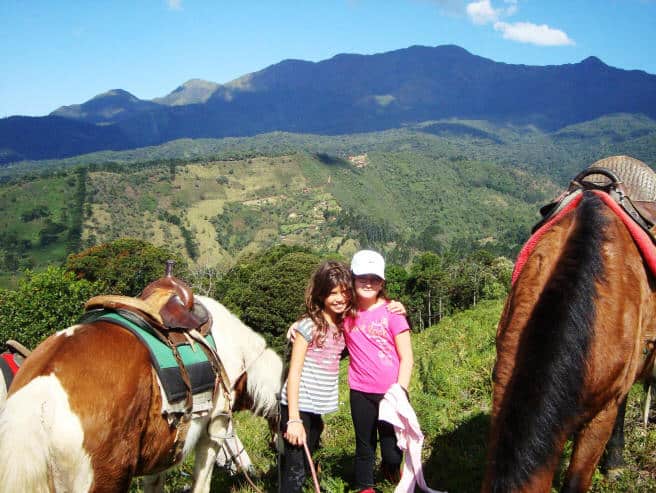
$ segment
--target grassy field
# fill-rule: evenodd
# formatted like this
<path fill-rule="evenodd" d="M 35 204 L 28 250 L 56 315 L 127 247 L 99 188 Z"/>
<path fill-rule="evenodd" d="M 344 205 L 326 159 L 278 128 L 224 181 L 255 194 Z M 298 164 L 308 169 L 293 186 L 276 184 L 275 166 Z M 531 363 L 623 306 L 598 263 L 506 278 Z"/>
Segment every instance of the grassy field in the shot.
<path fill-rule="evenodd" d="M 77 181 L 74 175 L 67 176 L 51 176 L 40 180 L 21 183 L 14 186 L 0 187 L 0 230 L 3 236 L 0 246 L 0 286 L 15 285 L 10 279 L 16 271 L 28 268 L 43 268 L 54 258 L 65 259 L 66 251 L 67 231 L 71 226 L 75 213 L 74 209 Z M 20 253 L 27 248 L 32 253 L 28 263 L 20 260 Z M 39 246 L 32 250 L 31 245 Z"/>
<path fill-rule="evenodd" d="M 424 473 L 430 487 L 455 493 L 473 493 L 479 491 L 484 467 L 491 389 L 491 370 L 495 356 L 494 336 L 502 301 L 482 302 L 475 308 L 444 319 L 439 324 L 413 336 L 416 365 L 410 390 L 411 399 L 425 434 L 424 453 Z M 641 386 L 635 386 L 631 394 L 627 411 L 625 460 L 627 465 L 623 475 L 613 481 L 596 472 L 592 492 L 603 493 L 656 491 L 656 428 L 653 424 L 645 430 L 640 423 L 640 409 L 643 393 Z M 350 493 L 353 469 L 354 439 L 349 410 L 347 385 L 342 384 L 340 391 L 340 408 L 337 413 L 327 416 L 322 448 L 316 456 L 321 468 L 320 480 L 322 491 L 332 493 Z M 276 457 L 266 446 L 266 426 L 264 421 L 247 413 L 240 413 L 236 418 L 236 428 L 260 474 L 256 481 L 259 488 L 267 492 L 277 492 L 277 474 Z M 230 478 L 219 470 L 215 470 L 212 491 L 220 492 L 245 493 L 254 491 L 242 477 Z M 190 482 L 192 463 L 186 462 L 181 472 L 169 473 L 168 491 L 179 491 Z M 378 485 L 382 493 L 392 493 L 395 487 L 381 480 Z M 562 459 L 560 476 L 566 468 L 569 446 Z M 342 382 L 345 382 L 346 361 L 342 363 Z M 311 484 L 308 480 L 306 491 L 311 492 Z M 138 482 L 133 489 L 138 492 Z"/>

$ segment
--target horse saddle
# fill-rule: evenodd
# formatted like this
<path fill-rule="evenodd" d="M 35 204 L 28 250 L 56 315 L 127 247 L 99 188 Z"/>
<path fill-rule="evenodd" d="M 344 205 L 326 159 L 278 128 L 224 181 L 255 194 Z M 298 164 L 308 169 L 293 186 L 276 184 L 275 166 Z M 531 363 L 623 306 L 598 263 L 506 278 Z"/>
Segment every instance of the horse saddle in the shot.
<path fill-rule="evenodd" d="M 80 321 L 81 323 L 92 322 L 105 315 L 106 310 L 112 311 L 127 321 L 146 331 L 169 348 L 179 370 L 179 377 L 182 383 L 182 393 L 186 396 L 184 413 L 187 417 L 191 414 L 193 401 L 192 379 L 183 361 L 184 352 L 198 343 L 202 351 L 207 357 L 213 373 L 212 386 L 216 389 L 216 384 L 221 384 L 227 390 L 228 384 L 226 373 L 213 345 L 207 339 L 212 322 L 209 312 L 202 304 L 195 301 L 191 287 L 181 280 L 172 275 L 173 261 L 169 260 L 166 264 L 165 276 L 148 285 L 137 298 L 118 295 L 101 295 L 89 299 L 85 305 L 85 312 Z"/>
<path fill-rule="evenodd" d="M 610 157 L 597 161 L 574 178 L 567 190 L 552 202 L 544 206 L 539 210 L 543 218 L 532 228 L 533 233 L 550 218 L 560 210 L 579 192 L 586 189 L 596 189 L 605 191 L 614 201 L 618 203 L 641 228 L 647 232 L 652 241 L 656 244 L 656 173 L 642 161 L 626 156 L 621 155 Z"/>
<path fill-rule="evenodd" d="M 130 312 L 135 316 L 143 319 L 161 336 L 167 339 L 172 345 L 177 346 L 191 342 L 187 334 L 191 331 L 197 332 L 202 336 L 206 336 L 211 325 L 211 320 L 209 314 L 203 305 L 194 301 L 193 291 L 186 283 L 172 275 L 172 261 L 167 261 L 166 272 L 165 276 L 149 284 L 137 298 L 119 295 L 104 295 L 96 296 L 88 300 L 84 307 L 86 311 L 101 309 L 119 310 L 123 312 Z"/>
<path fill-rule="evenodd" d="M 7 351 L 0 353 L 0 374 L 1 372 L 5 382 L 5 388 L 9 389 L 14 376 L 25 359 L 31 352 L 21 344 L 14 340 L 8 340 L 5 344 Z"/>

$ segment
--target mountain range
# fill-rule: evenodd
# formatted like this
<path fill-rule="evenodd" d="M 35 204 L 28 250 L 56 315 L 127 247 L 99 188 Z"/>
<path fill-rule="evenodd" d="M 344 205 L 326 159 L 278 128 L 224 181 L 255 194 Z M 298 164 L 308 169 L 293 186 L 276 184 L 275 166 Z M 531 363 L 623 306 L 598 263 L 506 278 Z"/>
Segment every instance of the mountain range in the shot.
<path fill-rule="evenodd" d="M 105 92 L 82 104 L 61 107 L 44 117 L 11 116 L 0 120 L 0 164 L 24 160 L 56 159 L 102 150 L 123 150 L 155 145 L 181 138 L 214 138 L 250 136 L 273 131 L 335 135 L 391 129 L 433 120 L 455 118 L 534 126 L 544 131 L 553 132 L 566 126 L 617 113 L 640 114 L 656 120 L 656 75 L 636 70 L 629 71 L 608 66 L 594 56 L 575 64 L 539 66 L 505 64 L 474 55 L 457 46 L 447 45 L 435 47 L 418 46 L 374 55 L 342 54 L 320 62 L 286 60 L 223 85 L 192 79 L 164 97 L 146 101 L 120 89 Z"/>

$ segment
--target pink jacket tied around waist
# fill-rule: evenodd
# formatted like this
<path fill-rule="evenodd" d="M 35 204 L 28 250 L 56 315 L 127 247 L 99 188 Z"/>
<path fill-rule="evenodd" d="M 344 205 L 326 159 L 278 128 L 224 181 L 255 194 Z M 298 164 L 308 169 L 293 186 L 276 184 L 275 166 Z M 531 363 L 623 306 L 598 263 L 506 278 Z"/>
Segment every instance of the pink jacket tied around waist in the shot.
<path fill-rule="evenodd" d="M 423 475 L 421 454 L 424 437 L 421 431 L 417 417 L 403 389 L 399 384 L 395 383 L 388 390 L 379 406 L 379 420 L 388 422 L 394 426 L 398 447 L 404 452 L 405 462 L 401 479 L 395 490 L 395 493 L 413 493 L 416 484 L 424 491 L 431 493 L 442 493 L 427 486 Z"/>

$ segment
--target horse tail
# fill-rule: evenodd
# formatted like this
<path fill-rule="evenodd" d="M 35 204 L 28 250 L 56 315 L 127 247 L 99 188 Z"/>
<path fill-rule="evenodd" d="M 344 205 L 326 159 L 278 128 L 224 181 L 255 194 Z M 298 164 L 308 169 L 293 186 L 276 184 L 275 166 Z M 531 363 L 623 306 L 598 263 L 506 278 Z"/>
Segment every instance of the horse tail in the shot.
<path fill-rule="evenodd" d="M 551 464 L 558 448 L 557 439 L 580 412 L 580 395 L 586 375 L 586 362 L 594 330 L 596 314 L 597 283 L 604 280 L 604 266 L 601 248 L 605 240 L 604 230 L 608 220 L 600 211 L 605 204 L 591 192 L 586 192 L 576 211 L 575 224 L 566 241 L 554 268 L 522 330 L 514 369 L 505 391 L 498 418 L 497 448 L 494 459 L 494 479 L 490 489 L 495 492 L 515 491 L 525 485 L 533 473 Z"/>
<path fill-rule="evenodd" d="M 88 491 L 92 483 L 93 475 L 88 457 L 82 448 L 83 432 L 78 418 L 71 411 L 66 394 L 57 377 L 52 375 L 36 377 L 26 385 L 10 395 L 0 413 L 0 493 L 22 491 L 28 491 L 36 493 L 48 493 L 52 491 Z"/>

